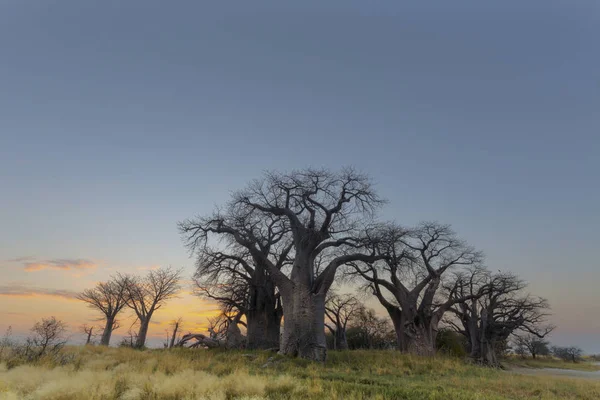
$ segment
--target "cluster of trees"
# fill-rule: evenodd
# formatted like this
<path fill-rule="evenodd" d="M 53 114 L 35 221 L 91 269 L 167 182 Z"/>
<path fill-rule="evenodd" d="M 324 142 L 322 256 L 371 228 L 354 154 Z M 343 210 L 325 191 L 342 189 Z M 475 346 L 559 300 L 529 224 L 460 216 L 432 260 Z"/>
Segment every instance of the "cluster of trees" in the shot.
<path fill-rule="evenodd" d="M 85 290 L 76 297 L 88 304 L 93 309 L 101 313 L 104 326 L 99 344 L 108 346 L 113 332 L 120 326 L 119 316 L 126 307 L 132 310 L 136 317 L 137 332 L 130 332 L 129 342 L 131 346 L 141 348 L 145 346 L 149 325 L 154 312 L 161 308 L 168 300 L 176 296 L 180 289 L 181 270 L 175 270 L 168 267 L 150 271 L 143 277 L 119 274 L 113 277 L 109 281 L 98 283 L 95 287 Z M 93 328 L 85 325 L 81 328 L 86 335 L 87 343 L 90 343 L 93 333 Z"/>
<path fill-rule="evenodd" d="M 490 272 L 483 267 L 483 255 L 463 240 L 447 225 L 426 222 L 412 228 L 377 220 L 377 211 L 385 203 L 376 193 L 369 178 L 351 169 L 344 169 L 338 172 L 308 169 L 285 174 L 269 173 L 234 194 L 230 201 L 211 215 L 200 216 L 179 222 L 180 234 L 197 263 L 194 281 L 196 293 L 218 301 L 223 308 L 229 331 L 235 334 L 237 325 L 243 323 L 246 328 L 245 346 L 252 348 L 278 348 L 280 353 L 320 361 L 325 360 L 327 348 L 326 332 L 332 334 L 334 348 L 349 348 L 349 322 L 359 307 L 353 299 L 330 294 L 332 286 L 342 275 L 351 278 L 375 297 L 387 311 L 394 333 L 397 348 L 401 351 L 427 355 L 434 354 L 437 333 L 442 325 L 449 325 L 465 337 L 471 357 L 483 363 L 497 364 L 496 347 L 519 330 L 543 339 L 553 328 L 544 324 L 548 308 L 546 300 L 527 294 L 525 282 L 511 274 Z"/>

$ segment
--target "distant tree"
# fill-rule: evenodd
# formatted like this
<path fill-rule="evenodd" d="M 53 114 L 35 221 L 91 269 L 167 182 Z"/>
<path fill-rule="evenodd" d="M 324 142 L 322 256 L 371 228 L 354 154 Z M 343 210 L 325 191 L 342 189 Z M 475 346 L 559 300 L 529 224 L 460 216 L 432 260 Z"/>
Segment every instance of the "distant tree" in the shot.
<path fill-rule="evenodd" d="M 82 324 L 84 325 L 80 326 L 80 331 L 84 334 L 86 338 L 86 343 L 84 344 L 88 345 L 92 344 L 92 339 L 94 335 L 94 326 L 89 326 L 86 324 Z"/>
<path fill-rule="evenodd" d="M 575 363 L 576 362 L 580 361 L 584 351 L 580 348 L 575 346 L 561 347 L 557 346 L 553 346 L 552 351 L 553 355 L 566 361 L 571 361 Z"/>
<path fill-rule="evenodd" d="M 32 334 L 27 339 L 27 347 L 29 354 L 36 358 L 41 357 L 48 353 L 52 354 L 58 352 L 67 342 L 66 334 L 67 324 L 60 320 L 58 320 L 53 316 L 49 318 L 44 318 L 40 321 L 36 322 L 31 329 Z"/>
<path fill-rule="evenodd" d="M 126 290 L 129 285 L 129 278 L 125 276 L 116 276 L 105 282 L 98 283 L 94 288 L 85 290 L 76 297 L 88 304 L 88 306 L 101 312 L 105 321 L 104 328 L 100 341 L 100 345 L 108 346 L 111 338 L 112 332 L 119 327 L 117 317 L 126 304 Z"/>
<path fill-rule="evenodd" d="M 3 358 L 5 349 L 7 349 L 13 346 L 12 335 L 12 326 L 8 326 L 6 330 L 4 335 L 0 341 L 0 361 Z"/>
<path fill-rule="evenodd" d="M 527 286 L 521 279 L 510 273 L 500 273 L 492 274 L 482 269 L 474 269 L 468 274 L 458 274 L 454 282 L 449 284 L 449 295 L 463 298 L 467 295 L 472 294 L 476 296 L 470 300 L 457 302 L 451 309 L 457 319 L 448 322 L 467 338 L 471 357 L 480 363 L 494 366 L 498 365 L 498 354 L 499 346 L 504 347 L 508 344 L 508 338 L 515 332 L 527 332 L 542 339 L 553 330 L 553 326 L 546 324 L 549 307 L 545 299 L 529 295 L 524 292 Z"/>
<path fill-rule="evenodd" d="M 522 333 L 514 336 L 515 350 L 516 354 L 523 355 L 530 354 L 534 359 L 538 356 L 542 356 L 550 354 L 549 342 L 546 340 L 530 333 Z"/>
<path fill-rule="evenodd" d="M 359 312 L 363 307 L 359 300 L 354 296 L 348 294 L 340 296 L 330 291 L 326 300 L 325 309 L 326 319 L 325 326 L 328 328 L 332 335 L 333 340 L 332 342 L 334 350 L 344 350 L 348 349 L 348 345 L 346 335 L 346 331 L 349 320 L 353 317 L 355 313 Z"/>
<path fill-rule="evenodd" d="M 347 337 L 348 345 L 350 349 L 379 349 L 392 347 L 394 342 L 394 331 L 388 319 L 378 317 L 375 311 L 361 306 L 353 315 L 346 333 Z"/>
<path fill-rule="evenodd" d="M 136 337 L 135 347 L 140 348 L 144 348 L 150 321 L 155 311 L 159 309 L 170 299 L 176 296 L 180 289 L 181 270 L 174 270 L 168 267 L 149 271 L 147 275 L 141 278 L 135 277 L 128 277 L 124 278 L 128 283 L 126 286 L 126 303 L 135 313 L 139 322 L 139 330 Z"/>

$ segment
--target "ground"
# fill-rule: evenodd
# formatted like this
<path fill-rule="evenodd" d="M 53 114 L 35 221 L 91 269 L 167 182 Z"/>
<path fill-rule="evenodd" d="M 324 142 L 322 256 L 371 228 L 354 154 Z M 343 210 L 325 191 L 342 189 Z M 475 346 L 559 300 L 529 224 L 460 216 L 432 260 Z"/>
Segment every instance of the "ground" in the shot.
<path fill-rule="evenodd" d="M 330 352 L 326 365 L 281 357 L 265 352 L 255 352 L 190 349 L 140 351 L 124 348 L 68 347 L 57 357 L 48 358 L 32 364 L 6 359 L 0 363 L 0 399 L 46 399 L 50 400 L 109 399 L 272 399 L 445 399 L 469 400 L 496 399 L 600 399 L 600 380 L 527 376 L 470 365 L 462 360 L 444 357 L 422 358 L 400 354 L 394 351 L 360 351 Z"/>

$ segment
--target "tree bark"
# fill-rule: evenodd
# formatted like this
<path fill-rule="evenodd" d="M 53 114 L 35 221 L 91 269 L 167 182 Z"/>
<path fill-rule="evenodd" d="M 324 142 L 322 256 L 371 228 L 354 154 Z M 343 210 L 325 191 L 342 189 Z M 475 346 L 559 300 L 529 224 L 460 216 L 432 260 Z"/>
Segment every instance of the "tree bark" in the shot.
<path fill-rule="evenodd" d="M 410 330 L 410 334 L 408 335 L 407 350 L 409 353 L 423 356 L 431 356 L 435 355 L 435 333 L 429 324 L 419 324 L 421 325 L 416 325 Z"/>
<path fill-rule="evenodd" d="M 106 319 L 106 323 L 103 332 L 100 343 L 100 345 L 107 346 L 109 346 L 110 341 L 114 324 L 114 318 L 108 318 Z"/>
<path fill-rule="evenodd" d="M 144 320 L 140 319 L 140 326 L 136 340 L 135 347 L 138 348 L 143 348 L 145 345 L 148 330 L 149 326 L 150 318 L 149 316 L 148 318 Z"/>
<path fill-rule="evenodd" d="M 246 312 L 247 334 L 247 346 L 251 349 L 265 349 L 278 348 L 280 339 L 281 310 L 278 306 L 273 283 L 269 281 L 263 283 L 259 286 L 253 286 L 249 301 L 248 311 Z"/>
<path fill-rule="evenodd" d="M 402 312 L 396 307 L 386 307 L 393 324 L 396 336 L 397 344 L 397 349 L 403 352 L 407 352 L 408 349 L 406 345 L 405 331 L 404 328 L 405 323 Z"/>
<path fill-rule="evenodd" d="M 286 355 L 297 356 L 317 361 L 324 362 L 327 354 L 324 322 L 325 316 L 325 295 L 320 293 L 313 294 L 306 286 L 299 284 L 295 284 L 287 290 L 282 291 L 283 305 L 285 310 L 283 334 L 282 342 L 280 348 L 280 353 Z"/>

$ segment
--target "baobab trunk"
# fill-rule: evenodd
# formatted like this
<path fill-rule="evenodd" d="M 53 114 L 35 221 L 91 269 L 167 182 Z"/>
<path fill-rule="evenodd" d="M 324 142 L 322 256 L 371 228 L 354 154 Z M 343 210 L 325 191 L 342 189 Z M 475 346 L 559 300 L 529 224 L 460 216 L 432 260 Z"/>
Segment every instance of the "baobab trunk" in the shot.
<path fill-rule="evenodd" d="M 143 348 L 145 345 L 148 330 L 149 326 L 150 319 L 148 316 L 148 318 L 144 320 L 140 319 L 140 326 L 136 340 L 135 347 L 138 348 Z"/>
<path fill-rule="evenodd" d="M 407 345 L 407 351 L 412 354 L 423 356 L 431 356 L 435 355 L 435 336 L 431 328 L 426 326 L 420 325 L 413 328 L 410 333 L 409 338 Z"/>
<path fill-rule="evenodd" d="M 412 354 L 424 356 L 431 356 L 435 355 L 435 345 L 437 334 L 437 320 L 435 316 L 430 316 L 419 312 L 413 317 L 407 320 L 405 324 L 403 322 L 406 351 Z"/>
<path fill-rule="evenodd" d="M 283 305 L 285 312 L 282 342 L 279 353 L 324 362 L 326 358 L 326 341 L 324 328 L 325 310 L 325 295 L 320 293 L 314 294 L 306 286 L 299 284 L 295 284 L 282 291 Z"/>
<path fill-rule="evenodd" d="M 107 346 L 109 345 L 111 337 L 114 324 L 114 318 L 107 318 L 105 327 L 104 328 L 100 343 L 100 345 Z"/>
<path fill-rule="evenodd" d="M 278 348 L 279 344 L 281 313 L 277 306 L 277 302 L 274 296 L 274 289 L 267 293 L 267 289 L 258 287 L 254 289 L 250 297 L 249 308 L 246 314 L 247 324 L 247 344 L 249 349 L 263 349 Z"/>
<path fill-rule="evenodd" d="M 391 307 L 386 307 L 393 324 L 396 336 L 397 344 L 397 349 L 405 353 L 408 350 L 406 345 L 405 328 L 404 330 L 405 323 L 402 312 L 398 308 L 389 306 Z"/>

